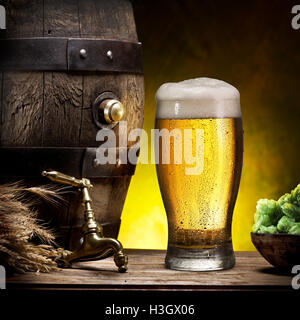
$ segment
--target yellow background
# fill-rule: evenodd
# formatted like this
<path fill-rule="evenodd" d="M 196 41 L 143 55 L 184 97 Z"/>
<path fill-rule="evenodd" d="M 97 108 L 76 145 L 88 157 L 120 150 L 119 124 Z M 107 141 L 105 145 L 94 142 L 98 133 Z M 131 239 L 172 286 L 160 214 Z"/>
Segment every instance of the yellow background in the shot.
<path fill-rule="evenodd" d="M 158 1 L 134 1 L 134 11 L 139 39 L 143 44 L 143 54 L 145 73 L 145 103 L 144 128 L 149 133 L 154 126 L 155 110 L 155 93 L 161 83 L 205 76 L 224 80 L 237 87 L 240 92 L 244 127 L 244 162 L 240 188 L 233 216 L 233 242 L 235 250 L 254 250 L 250 237 L 256 203 L 259 198 L 277 198 L 284 193 L 289 191 L 299 183 L 300 129 L 300 31 L 293 30 L 291 26 L 291 15 L 292 2 L 288 1 L 227 1 L 168 0 Z M 167 244 L 167 222 L 158 184 L 154 165 L 140 165 L 137 168 L 129 189 L 122 215 L 122 221 L 119 238 L 126 248 L 142 248 L 165 249 Z"/>

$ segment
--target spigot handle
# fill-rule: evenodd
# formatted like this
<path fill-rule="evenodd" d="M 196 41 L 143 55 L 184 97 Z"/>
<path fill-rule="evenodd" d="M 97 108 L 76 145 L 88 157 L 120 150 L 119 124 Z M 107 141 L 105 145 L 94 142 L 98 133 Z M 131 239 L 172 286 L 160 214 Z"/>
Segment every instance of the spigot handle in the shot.
<path fill-rule="evenodd" d="M 57 171 L 44 171 L 43 170 L 42 175 L 48 178 L 52 181 L 63 184 L 74 186 L 80 188 L 89 188 L 93 187 L 89 179 L 85 178 L 79 179 L 76 178 L 62 173 Z"/>

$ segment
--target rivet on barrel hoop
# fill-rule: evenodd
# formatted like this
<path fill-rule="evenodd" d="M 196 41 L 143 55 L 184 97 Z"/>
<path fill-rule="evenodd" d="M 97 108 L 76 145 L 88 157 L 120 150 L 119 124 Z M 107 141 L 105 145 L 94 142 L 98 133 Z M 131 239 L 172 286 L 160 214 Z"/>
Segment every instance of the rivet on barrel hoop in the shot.
<path fill-rule="evenodd" d="M 87 51 L 85 49 L 81 49 L 80 52 L 80 57 L 84 59 L 88 58 L 87 57 Z"/>
<path fill-rule="evenodd" d="M 110 50 L 108 51 L 107 52 L 107 56 L 111 61 L 113 58 L 113 54 L 111 50 Z"/>

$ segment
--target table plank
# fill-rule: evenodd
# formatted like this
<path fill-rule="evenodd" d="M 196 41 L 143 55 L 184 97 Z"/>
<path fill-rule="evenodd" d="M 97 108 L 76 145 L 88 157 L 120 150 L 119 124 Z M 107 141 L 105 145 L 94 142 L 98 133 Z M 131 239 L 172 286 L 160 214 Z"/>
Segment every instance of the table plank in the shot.
<path fill-rule="evenodd" d="M 75 263 L 72 269 L 65 269 L 55 272 L 39 274 L 33 273 L 20 274 L 12 276 L 7 279 L 7 287 L 12 289 L 16 288 L 31 289 L 49 289 L 112 290 L 199 290 L 231 291 L 236 290 L 291 290 L 291 275 L 280 275 L 275 273 L 275 269 L 256 252 L 236 252 L 236 264 L 234 268 L 228 270 L 204 272 L 190 272 L 170 270 L 164 267 L 164 263 L 165 251 L 145 250 L 127 250 L 129 258 L 128 268 L 128 272 L 123 274 L 118 273 L 112 258 L 99 261 Z"/>

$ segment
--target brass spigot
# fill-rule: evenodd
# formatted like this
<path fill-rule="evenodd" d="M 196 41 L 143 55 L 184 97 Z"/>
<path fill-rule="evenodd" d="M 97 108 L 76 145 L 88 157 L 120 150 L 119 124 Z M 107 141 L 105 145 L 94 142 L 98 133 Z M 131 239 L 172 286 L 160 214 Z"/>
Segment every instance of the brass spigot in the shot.
<path fill-rule="evenodd" d="M 63 254 L 60 260 L 62 267 L 70 267 L 73 262 L 82 261 L 100 260 L 108 257 L 114 255 L 114 260 L 119 272 L 126 272 L 128 259 L 127 255 L 124 253 L 122 245 L 118 240 L 111 238 L 105 238 L 103 235 L 103 230 L 100 224 L 96 221 L 91 204 L 92 200 L 89 193 L 89 189 L 93 187 L 89 179 L 85 178 L 79 179 L 64 174 L 56 171 L 43 171 L 42 175 L 55 182 L 70 185 L 78 188 L 82 193 L 82 203 L 85 208 L 84 212 L 85 222 L 82 228 L 83 234 L 83 240 L 79 249 L 68 254 Z"/>
<path fill-rule="evenodd" d="M 102 109 L 104 120 L 105 118 L 106 123 L 110 124 L 112 123 L 116 123 L 122 120 L 124 116 L 125 112 L 125 110 L 123 104 L 119 101 L 115 99 L 107 99 L 103 101 L 102 101 L 99 107 L 101 111 Z"/>

